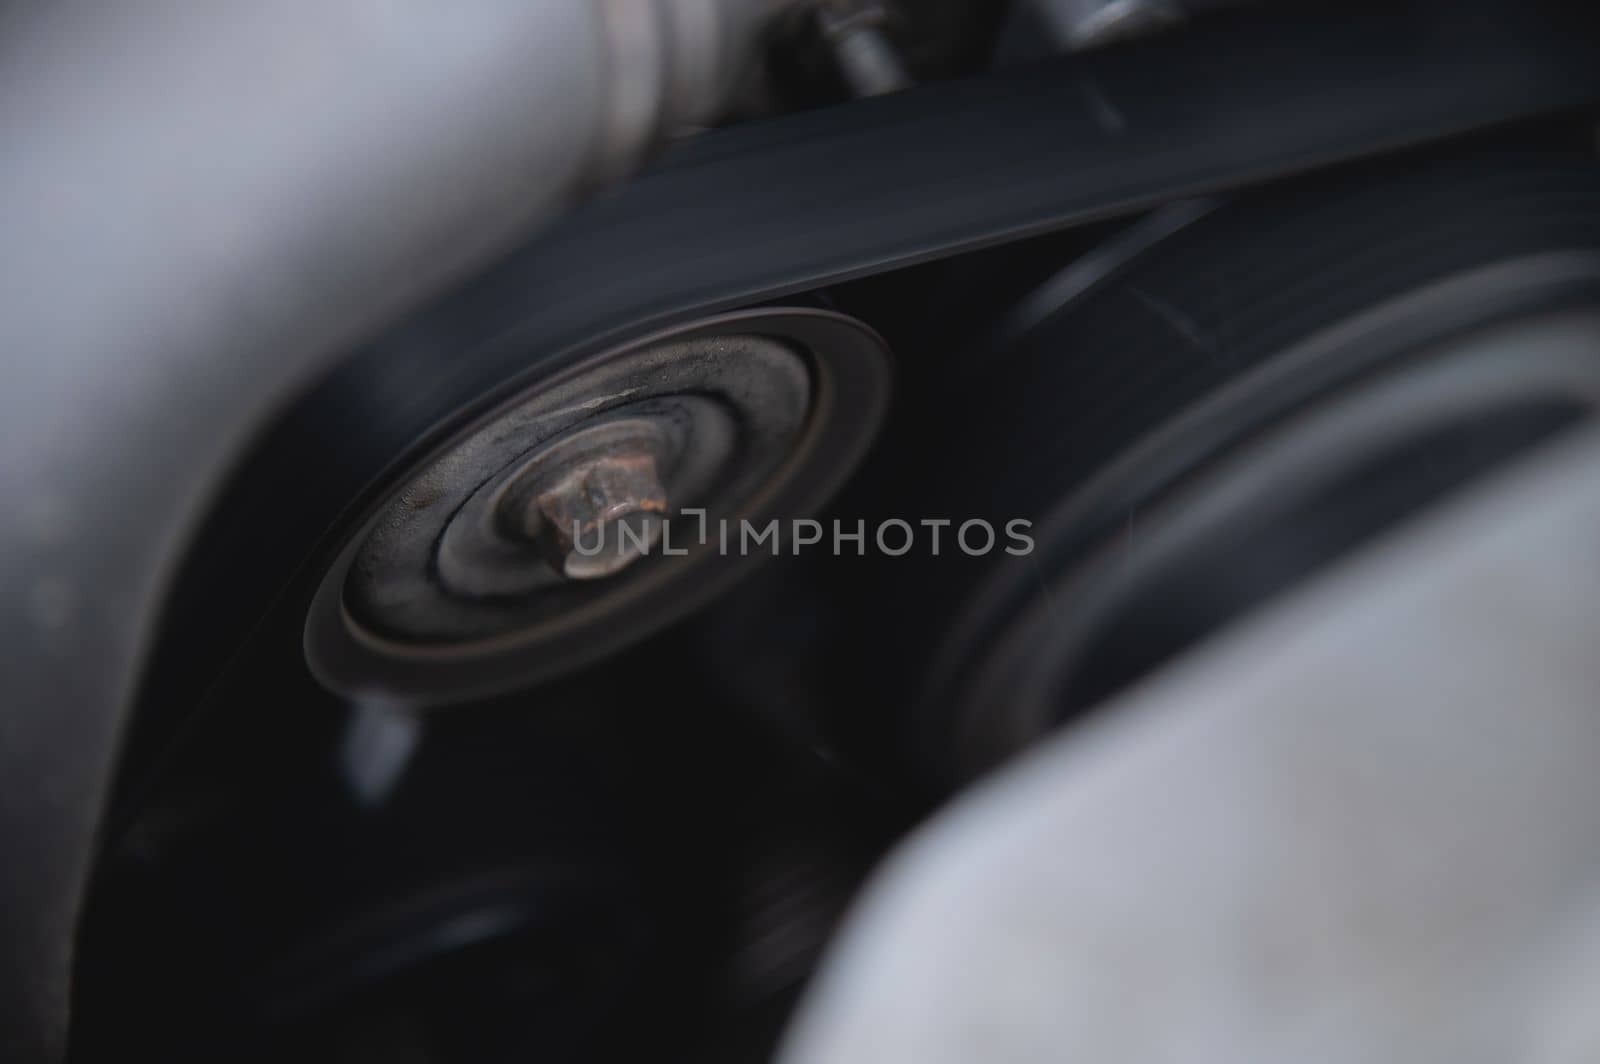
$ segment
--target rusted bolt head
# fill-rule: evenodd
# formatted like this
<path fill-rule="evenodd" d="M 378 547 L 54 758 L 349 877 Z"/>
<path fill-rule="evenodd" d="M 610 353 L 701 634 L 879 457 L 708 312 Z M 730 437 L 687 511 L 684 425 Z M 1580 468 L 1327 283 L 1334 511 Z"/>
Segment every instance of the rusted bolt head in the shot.
<path fill-rule="evenodd" d="M 656 455 L 645 440 L 584 459 L 562 472 L 531 499 L 524 517 L 524 529 L 541 545 L 554 568 L 571 580 L 590 580 L 608 577 L 628 567 L 653 548 L 661 536 L 669 504 L 657 470 Z"/>

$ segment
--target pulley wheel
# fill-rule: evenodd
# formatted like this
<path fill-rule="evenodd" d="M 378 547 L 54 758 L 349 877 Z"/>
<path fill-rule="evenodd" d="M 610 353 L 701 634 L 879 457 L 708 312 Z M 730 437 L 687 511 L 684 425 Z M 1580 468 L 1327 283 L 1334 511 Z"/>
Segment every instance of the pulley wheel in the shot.
<path fill-rule="evenodd" d="M 305 629 L 306 656 L 317 678 L 338 691 L 424 704 L 493 693 L 532 683 L 595 660 L 661 627 L 707 599 L 755 559 L 725 546 L 727 527 L 737 547 L 740 522 L 788 524 L 815 511 L 844 480 L 870 443 L 884 410 L 888 389 L 888 355 L 873 331 L 845 316 L 802 308 L 736 312 L 631 342 L 530 387 L 416 462 L 367 513 L 321 581 Z"/>
<path fill-rule="evenodd" d="M 934 618 L 907 640 L 907 661 L 919 662 L 919 697 L 903 722 L 904 747 L 945 784 L 967 778 L 1097 705 L 1329 564 L 1600 408 L 1600 170 L 1589 153 L 1512 144 L 1388 162 L 1266 189 L 1210 213 L 1145 252 L 1141 259 L 983 360 L 989 372 L 950 394 L 964 427 L 928 447 L 929 460 L 963 516 L 1031 520 L 1036 549 L 1027 557 L 939 558 L 939 573 L 909 574 L 895 596 L 904 616 Z"/>

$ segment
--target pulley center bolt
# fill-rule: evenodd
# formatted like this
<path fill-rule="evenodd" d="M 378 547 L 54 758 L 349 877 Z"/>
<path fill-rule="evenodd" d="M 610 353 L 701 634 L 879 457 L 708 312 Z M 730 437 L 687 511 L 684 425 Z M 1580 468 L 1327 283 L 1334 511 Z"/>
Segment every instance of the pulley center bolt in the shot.
<path fill-rule="evenodd" d="M 661 538 L 669 504 L 658 474 L 657 457 L 649 440 L 621 442 L 612 450 L 573 462 L 528 501 L 523 517 L 523 530 L 541 546 L 553 568 L 572 581 L 600 579 L 621 572 L 650 551 Z"/>

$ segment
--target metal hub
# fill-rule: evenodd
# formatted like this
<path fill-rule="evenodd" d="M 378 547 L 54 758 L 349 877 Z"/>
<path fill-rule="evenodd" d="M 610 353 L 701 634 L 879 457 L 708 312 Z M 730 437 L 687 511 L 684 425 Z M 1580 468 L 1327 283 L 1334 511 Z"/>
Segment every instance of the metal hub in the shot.
<path fill-rule="evenodd" d="M 754 558 L 729 557 L 706 529 L 741 520 L 786 521 L 809 515 L 853 467 L 877 426 L 887 393 L 887 357 L 877 336 L 850 319 L 817 310 L 742 312 L 628 345 L 537 385 L 472 426 L 413 470 L 349 540 L 315 596 L 306 631 L 307 657 L 319 679 L 336 689 L 431 703 L 507 690 L 576 667 L 656 629 L 708 597 Z"/>
<path fill-rule="evenodd" d="M 435 556 L 436 580 L 444 590 L 468 597 L 521 594 L 565 580 L 594 580 L 616 575 L 655 549 L 671 510 L 663 475 L 672 472 L 680 497 L 701 487 L 678 476 L 689 442 L 671 418 L 691 406 L 586 424 L 541 447 L 469 497 L 444 528 Z M 732 436 L 725 426 L 713 426 L 714 411 L 703 410 L 698 447 L 716 452 L 702 457 L 701 463 L 717 470 L 727 463 Z"/>
<path fill-rule="evenodd" d="M 640 559 L 660 540 L 669 508 L 666 490 L 659 480 L 656 448 L 648 438 L 622 440 L 602 452 L 558 465 L 555 480 L 539 490 L 531 502 L 520 508 L 521 530 L 542 545 L 554 569 L 571 580 L 599 579 L 616 574 Z M 576 443 L 591 435 L 603 434 L 604 426 L 579 434 L 567 442 Z"/>

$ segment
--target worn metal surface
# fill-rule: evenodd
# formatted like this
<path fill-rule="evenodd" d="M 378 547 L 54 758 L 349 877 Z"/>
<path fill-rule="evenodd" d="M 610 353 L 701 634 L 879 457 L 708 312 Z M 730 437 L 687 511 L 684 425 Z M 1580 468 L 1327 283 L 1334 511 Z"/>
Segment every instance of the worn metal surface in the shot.
<path fill-rule="evenodd" d="M 356 591 L 401 631 L 448 637 L 450 630 L 425 609 L 407 619 L 411 611 L 383 610 L 381 598 L 428 593 L 430 588 L 464 597 L 514 597 L 561 585 L 576 539 L 548 521 L 540 501 L 564 474 L 569 477 L 615 454 L 632 454 L 657 464 L 652 475 L 666 483 L 636 485 L 611 501 L 635 512 L 664 510 L 671 498 L 695 498 L 728 465 L 737 430 L 730 412 L 707 397 L 682 395 L 617 406 L 590 419 L 592 423 L 519 455 L 530 439 L 529 427 L 508 418 L 486 434 L 496 447 L 435 477 L 438 464 L 388 503 L 385 515 L 396 527 L 384 535 L 369 535 L 345 588 L 347 598 Z M 597 524 L 599 506 L 585 506 L 590 516 L 575 513 L 564 519 Z M 418 522 L 414 509 L 432 509 L 439 508 Z"/>
<path fill-rule="evenodd" d="M 1600 728 L 1594 692 L 1600 691 L 1600 540 L 1600 436 L 1572 438 L 1359 557 L 1228 637 L 1169 668 L 1086 726 L 1013 763 L 936 819 L 889 861 L 838 945 L 790 1037 L 784 1064 L 1040 1064 L 1065 1060 L 1234 1062 L 1244 1060 L 1579 1064 L 1600 1052 L 1593 1000 L 1600 985 Z"/>
<path fill-rule="evenodd" d="M 559 464 L 554 482 L 538 492 L 531 503 L 522 507 L 522 531 L 543 544 L 554 568 L 569 579 L 600 579 L 615 574 L 638 560 L 661 538 L 663 518 L 671 511 L 671 502 L 659 476 L 660 448 L 656 438 L 647 433 L 631 433 L 597 453 L 591 453 Z"/>
<path fill-rule="evenodd" d="M 506 689 L 577 667 L 668 623 L 724 586 L 757 559 L 724 548 L 724 527 L 746 520 L 759 525 L 811 513 L 847 478 L 873 437 L 888 402 L 888 355 L 876 333 L 842 315 L 810 309 L 777 308 L 732 313 L 629 343 L 507 402 L 413 470 L 357 524 L 311 602 L 305 637 L 308 659 L 320 680 L 341 691 L 383 694 L 425 705 Z M 642 430 L 647 421 L 658 435 L 667 495 L 678 514 L 659 549 L 595 580 L 554 581 L 541 554 L 493 532 L 499 511 L 528 491 L 548 520 L 571 521 L 570 507 L 546 508 L 536 483 L 524 483 L 525 461 L 537 463 L 570 432 Z"/>

